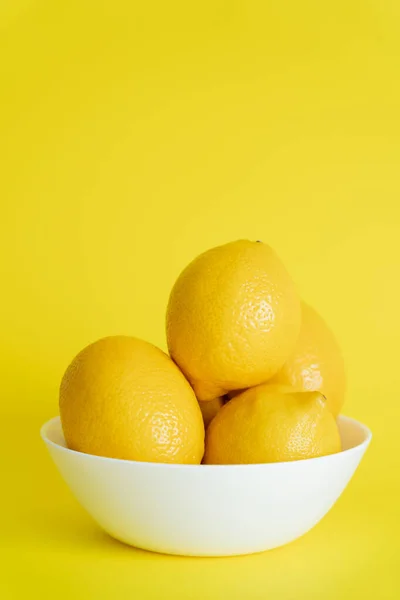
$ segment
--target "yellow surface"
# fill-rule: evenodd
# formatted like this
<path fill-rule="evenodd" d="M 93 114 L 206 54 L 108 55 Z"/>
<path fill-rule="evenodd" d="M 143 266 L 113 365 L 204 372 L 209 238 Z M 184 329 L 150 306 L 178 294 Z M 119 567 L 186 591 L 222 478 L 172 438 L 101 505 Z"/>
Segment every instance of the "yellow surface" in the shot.
<path fill-rule="evenodd" d="M 0 4 L 1 86 L 0 100 L 1 302 L 1 458 L 0 599 L 36 598 L 115 599 L 133 598 L 325 600 L 399 598 L 399 472 L 400 207 L 400 8 L 395 0 L 321 2 L 317 0 L 278 2 L 118 2 L 7 0 Z M 349 371 L 349 390 L 344 412 L 371 425 L 374 441 L 356 476 L 334 509 L 313 531 L 290 546 L 261 555 L 230 559 L 183 559 L 154 555 L 125 547 L 103 535 L 80 508 L 58 476 L 38 436 L 40 423 L 57 413 L 57 387 L 67 363 L 81 347 L 103 335 L 125 333 L 143 337 L 165 348 L 164 311 L 170 288 L 180 269 L 194 256 L 208 247 L 242 237 L 265 240 L 279 252 L 300 288 L 302 295 L 327 319 L 341 343 Z"/>

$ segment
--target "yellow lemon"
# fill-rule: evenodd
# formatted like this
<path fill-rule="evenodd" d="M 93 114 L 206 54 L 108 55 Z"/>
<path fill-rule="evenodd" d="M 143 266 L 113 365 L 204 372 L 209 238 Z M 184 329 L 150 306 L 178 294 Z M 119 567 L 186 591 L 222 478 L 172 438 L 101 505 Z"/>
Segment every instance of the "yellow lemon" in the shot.
<path fill-rule="evenodd" d="M 265 463 L 296 460 L 317 457 L 338 452 L 341 448 L 341 441 L 335 418 L 326 406 L 326 400 L 320 392 L 296 392 L 286 387 L 262 385 L 247 390 L 233 398 L 219 411 L 210 424 L 206 433 L 206 446 L 204 460 L 204 464 L 234 464 Z"/>
<path fill-rule="evenodd" d="M 210 423 L 215 416 L 220 410 L 224 403 L 223 398 L 218 397 L 210 401 L 199 401 L 199 404 L 202 414 L 205 427 L 206 429 Z"/>
<path fill-rule="evenodd" d="M 293 353 L 281 369 L 270 382 L 290 385 L 299 390 L 319 390 L 326 396 L 329 408 L 335 416 L 339 414 L 344 401 L 346 382 L 344 361 L 338 344 L 333 334 L 321 316 L 312 307 L 302 302 L 302 323 L 299 337 Z"/>
<path fill-rule="evenodd" d="M 191 387 L 179 369 L 165 353 L 147 342 L 132 337 L 116 336 L 102 339 L 86 347 L 75 357 L 65 373 L 61 383 L 59 403 L 61 420 L 66 442 L 69 448 L 86 453 L 116 458 L 150 462 L 181 463 L 196 464 L 201 462 L 204 449 L 204 426 L 199 405 Z"/>
<path fill-rule="evenodd" d="M 300 299 L 291 278 L 280 260 L 271 248 L 263 243 L 239 240 L 212 249 L 197 257 L 180 275 L 171 292 L 167 312 L 167 336 L 169 352 L 191 383 L 199 400 L 206 401 L 223 395 L 230 390 L 241 389 L 262 383 L 274 375 L 283 365 L 293 350 L 300 330 L 301 316 Z"/>

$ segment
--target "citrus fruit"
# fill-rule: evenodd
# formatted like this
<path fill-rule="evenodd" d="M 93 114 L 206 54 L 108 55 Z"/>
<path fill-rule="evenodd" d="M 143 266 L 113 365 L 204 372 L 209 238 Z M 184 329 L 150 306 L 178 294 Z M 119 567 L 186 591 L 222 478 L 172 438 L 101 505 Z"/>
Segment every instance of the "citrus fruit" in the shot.
<path fill-rule="evenodd" d="M 204 426 L 199 405 L 191 387 L 179 369 L 165 353 L 151 344 L 133 337 L 115 336 L 102 339 L 86 347 L 76 356 L 66 371 L 61 382 L 59 402 L 61 421 L 67 445 L 71 449 L 91 454 L 116 458 L 150 462 L 181 463 L 201 463 L 204 447 Z"/>
<path fill-rule="evenodd" d="M 273 378 L 270 383 L 278 383 L 287 384 L 299 390 L 320 390 L 327 398 L 328 406 L 334 415 L 338 415 L 344 401 L 346 382 L 344 361 L 337 340 L 322 317 L 312 308 L 312 307 L 302 302 L 302 323 L 299 337 L 293 352 L 279 372 Z"/>
<path fill-rule="evenodd" d="M 169 353 L 189 380 L 199 400 L 206 401 L 223 395 L 230 390 L 242 389 L 262 383 L 274 375 L 283 365 L 293 350 L 300 330 L 301 315 L 300 300 L 291 278 L 280 260 L 271 248 L 263 243 L 239 240 L 212 249 L 202 254 L 187 266 L 178 278 L 171 292 L 168 305 L 166 322 Z"/>
<path fill-rule="evenodd" d="M 219 397 L 209 401 L 199 401 L 199 405 L 201 410 L 205 427 L 207 428 L 210 423 L 215 416 L 220 410 L 224 403 L 223 398 Z"/>
<path fill-rule="evenodd" d="M 247 390 L 235 397 L 225 404 L 211 422 L 206 433 L 205 464 L 236 464 L 265 463 L 296 460 L 317 457 L 334 453 L 340 451 L 341 445 L 339 431 L 334 417 L 327 407 L 325 397 L 319 392 L 296 392 L 284 386 L 269 386 L 264 384 Z"/>

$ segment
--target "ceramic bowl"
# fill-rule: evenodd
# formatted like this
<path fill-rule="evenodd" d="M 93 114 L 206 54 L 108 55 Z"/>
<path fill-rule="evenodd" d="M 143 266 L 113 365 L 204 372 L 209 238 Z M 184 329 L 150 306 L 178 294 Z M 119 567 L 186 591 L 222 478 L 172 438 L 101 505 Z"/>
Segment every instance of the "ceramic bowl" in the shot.
<path fill-rule="evenodd" d="M 278 547 L 297 539 L 316 525 L 332 507 L 351 479 L 371 440 L 371 433 L 366 426 L 350 418 L 341 416 L 338 420 L 344 449 L 339 453 L 323 457 L 291 462 L 250 465 L 175 465 L 139 462 L 107 458 L 77 452 L 66 448 L 59 417 L 52 419 L 42 427 L 41 435 L 60 473 L 80 503 L 100 526 L 114 538 L 138 548 L 169 554 L 197 556 L 224 556 L 254 553 Z"/>

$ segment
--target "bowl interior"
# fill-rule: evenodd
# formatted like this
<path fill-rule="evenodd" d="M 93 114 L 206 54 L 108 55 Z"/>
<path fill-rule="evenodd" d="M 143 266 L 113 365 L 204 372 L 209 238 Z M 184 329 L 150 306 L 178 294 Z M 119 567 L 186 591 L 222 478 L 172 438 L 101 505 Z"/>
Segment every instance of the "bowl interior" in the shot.
<path fill-rule="evenodd" d="M 342 451 L 349 450 L 363 444 L 367 444 L 371 441 L 372 434 L 368 427 L 352 418 L 341 415 L 337 420 L 342 442 Z"/>

